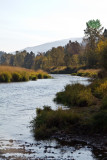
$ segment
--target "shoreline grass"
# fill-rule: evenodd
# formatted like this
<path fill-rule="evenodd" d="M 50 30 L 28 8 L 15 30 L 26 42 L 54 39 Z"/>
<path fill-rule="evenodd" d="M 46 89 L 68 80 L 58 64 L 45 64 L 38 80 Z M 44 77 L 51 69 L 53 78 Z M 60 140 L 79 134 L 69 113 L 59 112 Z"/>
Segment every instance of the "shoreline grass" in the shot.
<path fill-rule="evenodd" d="M 84 69 L 86 70 L 81 69 L 76 72 L 78 73 L 73 73 L 70 75 L 76 76 L 89 77 L 93 78 L 97 78 L 100 71 L 100 69 Z"/>
<path fill-rule="evenodd" d="M 63 91 L 57 93 L 55 98 L 54 99 L 55 102 L 59 104 L 62 104 L 69 107 L 70 108 L 74 106 L 85 107 L 90 106 L 94 104 L 96 104 L 96 100 L 91 91 L 91 88 L 89 86 L 85 86 L 81 84 L 77 83 L 77 84 L 66 85 Z"/>
<path fill-rule="evenodd" d="M 41 70 L 34 71 L 34 70 L 17 67 L 5 66 L 0 66 L 0 83 L 16 82 L 20 82 L 32 80 L 34 81 L 38 79 L 42 79 L 51 78 L 51 77 L 48 73 Z"/>
<path fill-rule="evenodd" d="M 80 84 L 67 85 L 64 91 L 60 92 L 57 93 L 55 99 L 58 103 L 63 104 L 69 107 L 69 108 L 63 110 L 63 108 L 58 108 L 57 110 L 53 110 L 48 106 L 44 106 L 43 109 L 38 108 L 36 111 L 37 115 L 32 122 L 33 132 L 36 139 L 45 139 L 49 138 L 53 136 L 58 132 L 60 137 L 60 135 L 62 131 L 66 137 L 68 134 L 72 134 L 77 135 L 81 133 L 81 135 L 86 136 L 84 135 L 89 135 L 93 136 L 93 134 L 98 134 L 102 135 L 107 133 L 107 78 L 103 79 L 98 79 L 93 81 L 89 86 L 85 86 Z"/>
<path fill-rule="evenodd" d="M 37 139 L 47 139 L 53 136 L 58 132 L 60 134 L 61 132 L 65 133 L 65 137 L 66 136 L 69 134 L 79 135 L 80 134 L 85 136 L 86 135 L 92 135 L 96 133 L 102 134 L 106 134 L 107 132 L 107 110 L 103 110 L 100 106 L 92 106 L 89 108 L 73 108 L 68 110 L 64 110 L 61 108 L 56 109 L 58 110 L 53 110 L 48 106 L 44 106 L 43 109 L 40 109 L 40 108 L 36 110 L 37 116 L 37 117 L 33 119 L 32 124 L 34 137 Z M 39 109 L 39 113 L 38 111 Z"/>

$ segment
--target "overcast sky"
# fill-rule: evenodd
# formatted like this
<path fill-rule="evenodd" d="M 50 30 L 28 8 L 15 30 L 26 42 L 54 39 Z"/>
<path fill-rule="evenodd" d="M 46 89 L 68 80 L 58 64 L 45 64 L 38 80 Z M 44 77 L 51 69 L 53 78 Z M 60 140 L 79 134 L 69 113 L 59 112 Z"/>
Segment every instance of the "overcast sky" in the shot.
<path fill-rule="evenodd" d="M 0 50 L 8 52 L 10 52 L 22 49 L 26 47 L 34 46 L 48 42 L 69 38 L 82 37 L 84 36 L 84 30 L 86 27 L 86 22 L 91 19 L 99 19 L 101 22 L 102 26 L 107 27 L 107 0 L 0 0 Z"/>

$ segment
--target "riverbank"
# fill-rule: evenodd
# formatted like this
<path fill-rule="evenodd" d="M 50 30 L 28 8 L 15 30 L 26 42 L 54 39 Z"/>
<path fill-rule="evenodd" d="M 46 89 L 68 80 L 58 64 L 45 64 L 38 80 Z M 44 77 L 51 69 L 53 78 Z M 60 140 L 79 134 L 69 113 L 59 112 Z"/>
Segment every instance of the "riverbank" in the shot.
<path fill-rule="evenodd" d="M 5 66 L 0 66 L 0 83 L 3 82 L 3 83 L 6 82 L 4 83 L 9 82 L 19 82 L 33 80 L 42 79 L 51 78 L 51 77 L 48 73 L 41 70 L 34 71 L 34 70 L 17 67 Z"/>
<path fill-rule="evenodd" d="M 77 135 L 79 134 L 84 136 L 87 135 L 91 135 L 98 134 L 103 135 L 107 133 L 107 111 L 105 110 L 100 110 L 102 109 L 98 106 L 93 106 L 89 108 L 75 108 L 64 110 L 63 110 L 60 108 L 56 110 L 52 110 L 50 107 L 46 106 L 44 106 L 44 109 L 37 109 L 37 116 L 33 121 L 33 129 L 34 135 L 36 139 L 44 139 L 49 138 L 55 134 L 59 132 L 59 133 L 63 133 L 66 135 L 73 135 L 71 134 Z M 44 132 L 45 129 L 45 134 Z"/>
<path fill-rule="evenodd" d="M 36 128 L 32 128 L 35 130 L 33 130 L 35 138 L 39 140 L 44 139 L 42 140 L 49 139 L 47 140 L 56 139 L 61 145 L 70 146 L 68 147 L 80 144 L 80 146 L 82 145 L 87 146 L 91 146 L 93 149 L 96 155 L 101 160 L 106 157 L 107 157 L 107 136 L 106 131 L 104 132 L 103 128 L 100 126 L 104 126 L 104 121 L 107 121 L 107 113 L 103 111 L 104 115 L 101 115 L 100 107 L 96 106 L 94 106 L 90 108 L 73 108 L 72 111 L 70 110 L 61 111 L 63 110 L 59 109 L 59 111 L 49 111 L 49 108 L 45 108 L 45 111 L 41 110 L 43 111 L 38 110 L 39 117 L 38 114 L 36 120 L 35 126 L 36 124 Z M 96 115 L 99 115 L 100 121 L 98 120 Z M 66 114 L 61 113 L 63 112 L 66 112 Z M 104 116 L 105 115 L 106 118 L 104 118 Z M 99 128 L 101 129 L 99 132 Z M 107 127 L 107 126 L 105 123 L 106 127 Z"/>
<path fill-rule="evenodd" d="M 106 160 L 103 158 L 107 158 L 107 136 L 101 136 L 97 134 L 93 136 L 87 136 L 83 137 L 83 135 L 66 135 L 65 133 L 61 132 L 62 133 L 57 132 L 48 142 L 49 142 L 48 144 L 46 140 L 44 144 L 42 144 L 42 141 L 35 141 L 34 143 L 30 143 L 26 141 L 25 142 L 17 140 L 9 139 L 10 140 L 3 139 L 5 140 L 0 140 L 0 147 L 1 145 L 0 152 L 0 159 L 3 160 L 13 159 L 16 160 L 22 160 L 27 159 L 25 160 L 33 159 L 37 160 L 50 159 L 61 159 L 61 156 L 60 158 L 56 157 L 58 149 L 59 151 L 63 150 L 62 154 L 62 159 L 64 159 L 64 153 L 69 152 L 67 159 L 72 159 L 79 160 L 79 156 L 81 160 L 82 159 L 91 157 L 91 155 L 87 155 L 87 151 L 92 151 L 92 155 L 93 159 Z M 55 138 L 58 143 L 55 146 L 50 143 L 50 142 L 54 140 Z M 37 154 L 37 153 L 41 151 L 43 152 L 41 156 Z M 69 150 L 68 149 L 66 152 L 66 148 L 68 145 Z M 85 157 L 84 156 L 83 152 L 84 154 L 85 152 Z M 36 148 L 36 150 L 33 149 Z"/>
<path fill-rule="evenodd" d="M 66 134 L 63 132 L 57 132 L 56 134 L 51 137 L 54 138 L 59 142 L 59 143 L 63 145 L 67 145 L 71 146 L 76 145 L 78 146 L 78 143 L 81 147 L 81 145 L 85 146 L 89 146 L 93 148 L 93 152 L 95 156 L 96 154 L 96 158 L 98 158 L 100 160 L 106 160 L 107 158 L 107 135 L 94 134 L 90 135 L 86 135 L 80 134 L 78 131 L 78 134 Z"/>
<path fill-rule="evenodd" d="M 36 117 L 32 122 L 33 132 L 36 139 L 46 139 L 55 138 L 63 142 L 64 141 L 68 143 L 72 143 L 74 141 L 82 141 L 95 147 L 99 149 L 103 148 L 106 152 L 107 150 L 107 134 L 106 136 L 107 130 L 107 80 L 106 78 L 104 79 L 98 79 L 93 81 L 90 85 L 86 86 L 79 84 L 74 84 L 65 86 L 64 90 L 60 92 L 59 91 L 56 95 L 55 101 L 68 107 L 67 109 L 59 108 L 57 110 L 53 110 L 48 106 L 44 106 L 43 109 L 38 108 L 36 111 L 37 116 Z"/>
<path fill-rule="evenodd" d="M 51 68 L 49 71 L 49 73 L 54 74 L 70 74 L 74 76 L 80 76 L 85 77 L 98 78 L 98 75 L 101 70 L 102 69 L 90 69 L 85 66 L 77 67 L 71 67 L 61 66 L 63 67 Z"/>
<path fill-rule="evenodd" d="M 99 74 L 101 70 L 99 69 L 80 69 L 76 72 L 71 74 L 71 75 L 76 76 L 88 77 L 93 78 L 98 78 L 98 74 Z"/>
<path fill-rule="evenodd" d="M 68 135 L 63 132 L 57 132 L 51 137 L 57 139 L 61 144 L 65 144 L 69 145 L 76 144 L 81 143 L 79 144 L 89 145 L 95 148 L 101 150 L 99 151 L 104 150 L 105 150 L 105 154 L 107 157 L 107 152 L 106 154 L 107 148 L 107 135 L 93 134 L 94 135 L 89 134 L 91 135 L 85 135 L 78 133 L 77 135 L 75 134 L 68 134 Z"/>
<path fill-rule="evenodd" d="M 76 73 L 79 69 L 83 69 L 87 68 L 83 66 L 84 67 L 68 67 L 64 66 L 60 66 L 58 67 L 54 67 L 49 69 L 48 72 L 52 74 L 69 74 Z"/>

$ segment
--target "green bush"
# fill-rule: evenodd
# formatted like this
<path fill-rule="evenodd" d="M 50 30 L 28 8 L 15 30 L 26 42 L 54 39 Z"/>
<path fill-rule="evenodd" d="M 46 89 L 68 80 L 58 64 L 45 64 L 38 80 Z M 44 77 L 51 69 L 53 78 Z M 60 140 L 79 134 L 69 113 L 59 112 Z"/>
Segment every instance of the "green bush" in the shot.
<path fill-rule="evenodd" d="M 106 109 L 107 111 L 107 96 L 106 94 L 102 100 L 102 104 L 101 109 L 105 110 Z"/>
<path fill-rule="evenodd" d="M 93 104 L 97 104 L 96 103 L 95 99 L 91 92 L 91 89 L 84 89 L 86 90 L 81 90 L 78 96 L 77 103 L 77 105 L 82 107 L 83 106 L 89 106 Z"/>
<path fill-rule="evenodd" d="M 10 82 L 12 77 L 10 76 L 12 75 L 7 72 L 2 72 L 4 73 L 0 73 L 0 82 Z"/>
<path fill-rule="evenodd" d="M 46 79 L 48 78 L 48 75 L 43 75 L 43 78 Z"/>
<path fill-rule="evenodd" d="M 96 114 L 93 119 L 93 129 L 96 131 L 94 132 L 99 132 L 103 134 L 103 133 L 107 133 L 107 110 L 103 110 L 105 111 L 101 111 Z"/>
<path fill-rule="evenodd" d="M 56 94 L 56 98 L 53 100 L 55 101 L 60 104 L 60 103 L 66 106 L 70 106 L 68 107 L 74 106 L 78 106 L 82 107 L 83 106 L 87 106 L 91 105 L 95 103 L 95 101 L 94 97 L 91 92 L 91 91 L 92 90 L 87 87 L 83 85 L 79 84 L 75 84 L 71 85 L 67 85 L 64 90 L 65 91 L 59 92 Z"/>
<path fill-rule="evenodd" d="M 34 81 L 37 80 L 37 76 L 35 75 L 31 75 L 30 74 L 29 79 Z"/>
<path fill-rule="evenodd" d="M 12 82 L 18 82 L 22 81 L 22 77 L 21 74 L 20 74 L 16 72 L 17 73 L 12 73 Z"/>
<path fill-rule="evenodd" d="M 47 74 L 43 75 L 44 80 L 45 79 L 50 78 L 49 75 L 45 75 Z"/>
<path fill-rule="evenodd" d="M 70 75 L 77 76 L 77 73 L 73 73 Z"/>
<path fill-rule="evenodd" d="M 77 76 L 83 76 L 83 73 L 79 72 L 78 71 Z"/>
<path fill-rule="evenodd" d="M 96 96 L 97 94 L 97 97 L 102 98 L 103 98 L 106 93 L 107 95 L 107 81 L 103 82 L 105 83 L 100 84 L 100 86 L 96 87 L 95 91 L 94 92 Z"/>
<path fill-rule="evenodd" d="M 22 81 L 29 81 L 29 75 L 25 72 L 23 72 L 22 75 Z"/>
<path fill-rule="evenodd" d="M 43 74 L 40 73 L 36 76 L 38 76 L 38 79 L 42 79 L 43 78 Z"/>
<path fill-rule="evenodd" d="M 107 93 L 107 80 L 105 79 L 101 80 L 96 80 L 90 85 L 91 89 L 92 92 L 95 97 L 102 99 Z"/>
<path fill-rule="evenodd" d="M 37 113 L 37 117 L 32 121 L 33 125 L 33 131 L 36 138 L 45 138 L 49 137 L 57 131 L 60 130 L 70 130 L 70 127 L 75 126 L 77 124 L 79 124 L 80 118 L 81 117 L 77 114 L 75 114 L 70 110 L 63 110 L 60 108 L 55 111 L 50 108 L 51 107 L 45 106 L 43 110 L 41 109 L 36 111 Z"/>
<path fill-rule="evenodd" d="M 53 127 L 54 128 L 47 128 L 45 124 L 36 129 L 34 135 L 36 139 L 46 139 L 50 137 L 54 132 L 56 132 L 57 129 Z"/>

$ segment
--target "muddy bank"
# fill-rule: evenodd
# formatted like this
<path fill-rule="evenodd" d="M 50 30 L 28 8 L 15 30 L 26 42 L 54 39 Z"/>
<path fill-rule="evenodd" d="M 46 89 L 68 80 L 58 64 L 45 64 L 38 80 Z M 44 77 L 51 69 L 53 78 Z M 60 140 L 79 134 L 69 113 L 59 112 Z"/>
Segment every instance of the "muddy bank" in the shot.
<path fill-rule="evenodd" d="M 62 132 L 58 131 L 60 132 L 54 133 L 56 134 L 51 137 L 54 138 L 61 142 L 61 140 L 63 144 L 63 142 L 67 142 L 68 145 L 69 143 L 69 145 L 75 142 L 75 143 L 78 142 L 76 143 L 80 142 L 84 144 L 92 145 L 92 146 L 97 148 L 99 149 L 103 149 L 107 150 L 107 135 L 93 134 L 95 135 L 87 135 L 77 134 L 79 135 L 73 134 L 67 134 L 63 132 Z"/>
<path fill-rule="evenodd" d="M 73 134 L 67 134 L 62 131 L 61 133 L 60 131 L 56 133 L 51 137 L 54 138 L 62 145 L 65 145 L 74 146 L 79 144 L 83 146 L 87 146 L 86 145 L 91 147 L 92 149 L 93 147 L 93 152 L 96 156 L 97 157 L 102 160 L 104 159 L 105 160 L 107 159 L 107 135 L 93 134 L 95 135 L 87 135 L 77 134 L 79 135 Z"/>

